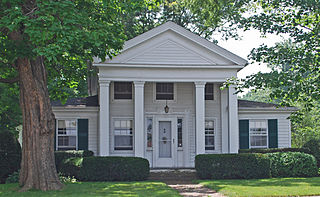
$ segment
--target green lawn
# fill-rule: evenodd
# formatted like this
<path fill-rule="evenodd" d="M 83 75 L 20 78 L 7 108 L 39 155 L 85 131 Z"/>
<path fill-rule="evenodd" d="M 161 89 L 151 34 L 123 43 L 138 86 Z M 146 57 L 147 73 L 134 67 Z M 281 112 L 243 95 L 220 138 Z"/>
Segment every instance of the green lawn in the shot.
<path fill-rule="evenodd" d="M 228 196 L 290 196 L 315 195 L 320 195 L 320 177 L 314 177 L 312 178 L 278 178 L 266 179 L 244 180 L 201 180 L 196 182 L 198 182 L 205 186 Z"/>
<path fill-rule="evenodd" d="M 68 183 L 62 191 L 54 191 L 44 192 L 38 191 L 18 192 L 18 184 L 0 184 L 0 196 L 21 197 L 35 197 L 39 196 L 44 197 L 48 196 L 53 197 L 62 197 L 66 196 L 71 197 L 106 196 L 143 196 L 149 197 L 152 196 L 166 197 L 169 196 L 179 196 L 178 192 L 170 188 L 163 183 L 159 182 L 154 182 L 149 181 L 145 182 L 86 182 Z"/>

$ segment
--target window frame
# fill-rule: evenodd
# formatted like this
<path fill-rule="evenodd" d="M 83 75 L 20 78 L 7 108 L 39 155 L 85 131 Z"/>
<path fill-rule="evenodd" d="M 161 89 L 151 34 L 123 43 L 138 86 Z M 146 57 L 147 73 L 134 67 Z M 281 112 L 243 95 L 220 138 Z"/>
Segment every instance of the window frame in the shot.
<path fill-rule="evenodd" d="M 154 144 L 154 131 L 155 127 L 154 118 L 153 116 L 146 116 L 145 121 L 145 138 L 146 146 L 146 150 L 153 150 Z M 151 140 L 152 146 L 150 146 L 152 147 L 148 146 L 148 120 L 151 119 L 152 128 L 151 131 L 152 129 L 151 134 Z"/>
<path fill-rule="evenodd" d="M 177 83 L 173 82 L 154 82 L 153 85 L 153 102 L 156 103 L 176 103 L 177 101 Z M 156 97 L 156 84 L 159 83 L 172 83 L 173 85 L 173 100 L 157 100 Z"/>
<path fill-rule="evenodd" d="M 249 149 L 262 148 L 268 148 L 269 146 L 269 138 L 268 123 L 268 119 L 249 119 L 249 127 L 248 125 L 249 129 Z M 266 134 L 262 135 L 252 135 L 255 136 L 266 136 L 266 146 L 251 146 L 251 131 L 250 122 L 252 122 L 253 121 L 260 121 L 258 122 L 264 121 L 266 125 Z"/>
<path fill-rule="evenodd" d="M 132 154 L 135 150 L 134 142 L 135 140 L 134 122 L 134 118 L 132 117 L 112 117 L 111 120 L 112 121 L 111 124 L 111 151 L 109 152 L 114 153 L 125 153 Z M 132 150 L 115 150 L 115 125 L 115 121 L 125 121 L 128 120 L 132 121 Z"/>
<path fill-rule="evenodd" d="M 205 117 L 205 122 L 208 121 L 213 121 L 214 126 L 213 124 L 214 134 L 213 133 L 214 138 L 214 149 L 212 150 L 207 150 L 205 146 L 205 152 L 210 153 L 218 152 L 217 151 L 217 125 L 218 123 L 217 118 L 213 117 L 207 117 L 206 119 Z M 204 124 L 204 132 L 207 132 L 206 131 L 205 125 Z M 206 138 L 206 134 L 204 133 L 204 134 Z M 204 143 L 205 145 L 205 140 Z"/>
<path fill-rule="evenodd" d="M 56 119 L 56 134 L 55 139 L 56 137 L 55 146 L 55 150 L 58 151 L 67 151 L 67 148 L 64 150 L 59 150 L 60 145 L 59 147 L 59 143 L 59 136 L 75 136 L 76 138 L 76 144 L 75 149 L 69 149 L 68 150 L 73 150 L 78 150 L 78 118 L 58 118 L 60 119 Z M 76 135 L 63 135 L 58 133 L 59 129 L 59 121 L 75 121 L 76 124 L 75 128 L 76 132 L 75 131 Z M 62 147 L 66 148 L 68 147 L 67 146 L 63 146 Z"/>
<path fill-rule="evenodd" d="M 111 95 L 111 101 L 114 102 L 133 102 L 134 98 L 134 83 L 131 81 L 112 81 L 111 84 L 111 89 L 110 87 L 111 91 L 110 93 Z M 115 96 L 115 83 L 119 83 L 117 82 L 124 82 L 131 83 L 132 92 L 131 93 L 131 99 L 116 99 Z"/>
<path fill-rule="evenodd" d="M 176 145 L 178 150 L 183 150 L 184 144 L 184 132 L 182 131 L 186 130 L 184 128 L 185 123 L 184 123 L 185 121 L 183 117 L 179 117 L 179 115 L 176 120 L 177 122 L 176 121 L 177 125 L 177 135 L 176 140 L 177 138 L 176 142 L 177 142 L 176 144 L 178 145 Z M 179 121 L 177 120 L 181 120 L 181 146 L 179 146 L 179 130 L 178 123 Z"/>

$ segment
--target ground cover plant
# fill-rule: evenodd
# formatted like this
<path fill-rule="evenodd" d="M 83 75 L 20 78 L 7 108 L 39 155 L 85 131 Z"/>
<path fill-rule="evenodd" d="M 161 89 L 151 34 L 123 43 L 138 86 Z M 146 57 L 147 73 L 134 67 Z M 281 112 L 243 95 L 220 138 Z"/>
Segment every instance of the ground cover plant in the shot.
<path fill-rule="evenodd" d="M 179 196 L 178 192 L 170 188 L 163 183 L 159 182 L 153 182 L 146 182 L 83 182 L 69 183 L 65 185 L 61 191 L 49 191 L 45 192 L 37 190 L 32 190 L 25 192 L 18 192 L 18 184 L 4 184 L 0 185 L 0 196 L 21 197 L 35 197 L 39 196 L 44 197 L 54 197 L 52 196 L 61 197 L 84 197 L 91 196 L 89 197 L 102 196 L 112 196 L 116 197 L 129 196 L 137 196 L 146 197 L 153 196 L 164 197 L 168 196 L 172 197 Z"/>
<path fill-rule="evenodd" d="M 218 192 L 228 196 L 252 196 L 250 197 L 259 196 L 303 196 L 320 195 L 320 177 L 313 177 L 311 178 L 280 178 L 262 179 L 240 180 L 205 180 L 197 181 L 201 184 Z"/>

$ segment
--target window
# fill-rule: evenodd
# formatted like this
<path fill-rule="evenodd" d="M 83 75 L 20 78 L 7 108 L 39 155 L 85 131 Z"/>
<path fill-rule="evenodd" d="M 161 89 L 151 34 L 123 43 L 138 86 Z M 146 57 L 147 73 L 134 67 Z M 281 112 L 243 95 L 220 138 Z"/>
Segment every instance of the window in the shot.
<path fill-rule="evenodd" d="M 182 147 L 183 142 L 182 141 L 182 119 L 177 119 L 177 126 L 178 140 L 178 147 Z"/>
<path fill-rule="evenodd" d="M 132 120 L 115 120 L 114 123 L 114 150 L 133 150 L 133 137 Z"/>
<path fill-rule="evenodd" d="M 75 120 L 58 120 L 57 133 L 57 150 L 76 150 L 77 148 L 77 121 Z"/>
<path fill-rule="evenodd" d="M 214 121 L 212 120 L 206 120 L 205 123 L 205 150 L 215 150 L 215 144 L 214 142 L 215 136 Z"/>
<path fill-rule="evenodd" d="M 205 86 L 205 100 L 214 100 L 214 84 L 212 83 L 207 83 Z"/>
<path fill-rule="evenodd" d="M 267 121 L 265 120 L 250 120 L 249 122 L 249 126 L 250 144 L 250 148 L 267 148 L 268 146 L 267 140 L 268 138 L 267 125 Z"/>
<path fill-rule="evenodd" d="M 114 99 L 132 99 L 132 82 L 114 82 Z"/>
<path fill-rule="evenodd" d="M 174 100 L 174 84 L 172 83 L 156 83 L 156 100 Z"/>
<path fill-rule="evenodd" d="M 152 147 L 152 137 L 153 127 L 153 123 L 152 118 L 148 118 L 147 121 L 147 147 L 150 148 Z"/>

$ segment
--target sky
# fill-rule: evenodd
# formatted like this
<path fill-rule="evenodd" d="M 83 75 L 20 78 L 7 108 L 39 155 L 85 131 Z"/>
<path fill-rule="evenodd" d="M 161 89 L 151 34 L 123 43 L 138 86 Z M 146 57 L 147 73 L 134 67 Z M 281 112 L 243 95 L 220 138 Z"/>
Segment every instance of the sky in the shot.
<path fill-rule="evenodd" d="M 241 38 L 243 39 L 239 40 L 230 39 L 226 41 L 222 40 L 218 40 L 218 45 L 245 59 L 247 59 L 247 57 L 252 49 L 257 47 L 262 44 L 265 44 L 269 46 L 273 46 L 276 42 L 280 42 L 283 39 L 279 36 L 271 34 L 267 34 L 266 37 L 261 37 L 261 35 L 258 30 L 250 30 L 245 32 L 239 30 L 239 34 L 243 37 Z M 270 72 L 271 70 L 264 64 L 258 65 L 260 64 L 256 63 L 254 64 L 250 64 L 248 65 L 240 71 L 238 73 L 238 78 L 244 78 L 249 75 L 254 74 L 260 71 L 265 72 Z"/>

